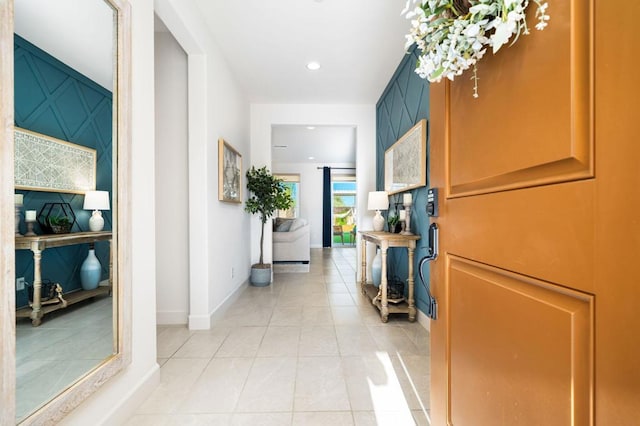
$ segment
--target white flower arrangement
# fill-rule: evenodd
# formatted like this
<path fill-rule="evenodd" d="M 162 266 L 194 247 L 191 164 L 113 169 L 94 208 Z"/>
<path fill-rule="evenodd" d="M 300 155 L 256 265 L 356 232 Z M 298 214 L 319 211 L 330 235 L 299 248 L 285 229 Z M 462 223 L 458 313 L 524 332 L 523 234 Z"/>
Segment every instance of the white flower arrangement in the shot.
<path fill-rule="evenodd" d="M 444 77 L 452 80 L 473 66 L 474 98 L 478 97 L 477 63 L 484 55 L 490 46 L 494 54 L 516 34 L 511 46 L 517 41 L 520 34 L 529 34 L 525 16 L 525 12 L 530 0 L 408 0 L 405 9 L 402 13 L 411 21 L 411 28 L 407 38 L 406 49 L 415 43 L 422 53 L 419 57 L 415 71 L 421 78 L 425 78 L 431 82 L 438 82 Z M 544 30 L 550 18 L 547 12 L 548 4 L 539 0 L 532 0 L 537 6 L 536 17 L 539 22 L 534 26 L 539 30 Z"/>

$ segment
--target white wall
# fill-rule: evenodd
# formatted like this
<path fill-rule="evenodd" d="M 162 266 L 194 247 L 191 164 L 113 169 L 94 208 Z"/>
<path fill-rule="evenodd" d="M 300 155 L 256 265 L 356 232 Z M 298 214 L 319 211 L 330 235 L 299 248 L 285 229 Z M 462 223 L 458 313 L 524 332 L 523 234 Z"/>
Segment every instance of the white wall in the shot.
<path fill-rule="evenodd" d="M 242 205 L 217 202 L 217 138 L 223 137 L 243 154 L 243 170 L 250 162 L 248 129 L 249 106 L 197 14 L 183 2 L 172 0 L 155 0 L 156 11 L 188 55 L 189 97 L 189 135 L 188 150 L 189 170 L 190 316 L 190 325 L 208 327 L 210 317 L 216 308 L 247 280 L 249 273 L 249 216 L 243 212 Z M 122 425 L 159 382 L 158 367 L 156 361 L 156 306 L 155 210 L 155 180 L 151 177 L 155 176 L 154 102 L 154 0 L 136 0 L 130 2 L 132 11 L 132 185 L 133 240 L 131 253 L 132 273 L 132 363 L 122 372 L 108 381 L 86 401 L 66 418 L 62 424 L 69 425 L 99 424 Z M 235 276 L 231 278 L 230 267 L 235 267 Z"/>
<path fill-rule="evenodd" d="M 250 161 L 249 138 L 249 104 L 197 11 L 189 3 L 173 0 L 155 0 L 156 12 L 188 55 L 188 117 L 189 241 L 189 328 L 194 329 L 208 329 L 215 311 L 238 290 L 248 280 L 250 267 L 249 254 L 249 216 L 243 211 L 243 204 L 225 203 L 218 201 L 218 138 L 223 138 L 241 153 L 243 161 L 243 176 Z"/>
<path fill-rule="evenodd" d="M 156 186 L 156 314 L 157 324 L 187 324 L 189 311 L 189 225 L 188 168 L 187 55 L 169 32 L 155 32 L 155 118 L 156 140 L 155 176 Z"/>
<path fill-rule="evenodd" d="M 106 424 L 120 425 L 148 394 L 150 388 L 159 382 L 159 372 L 156 357 L 155 296 L 155 226 L 154 197 L 154 165 L 154 105 L 153 0 L 137 0 L 131 2 L 132 32 L 132 60 L 131 159 L 132 179 L 130 187 L 132 202 L 132 237 L 131 256 L 132 274 L 131 293 L 132 362 L 126 369 L 109 380 L 87 400 L 62 421 L 62 425 L 102 424 L 103 419 Z"/>
<path fill-rule="evenodd" d="M 355 167 L 354 163 L 278 163 L 274 162 L 272 166 L 273 173 L 279 173 L 300 174 L 300 217 L 308 220 L 310 225 L 310 239 L 312 248 L 322 248 L 323 244 L 322 226 L 323 222 L 323 170 L 317 168 L 326 166 L 331 167 Z"/>
<path fill-rule="evenodd" d="M 372 229 L 372 217 L 367 210 L 367 192 L 375 190 L 375 105 L 310 105 L 252 104 L 251 109 L 251 157 L 254 165 L 266 165 L 271 169 L 271 125 L 348 125 L 356 127 L 356 138 L 357 222 L 361 230 Z M 259 256 L 260 222 L 255 217 L 251 223 L 252 235 L 251 258 L 255 263 Z M 265 233 L 265 262 L 270 262 L 272 258 L 272 232 L 268 226 Z M 368 257 L 373 257 L 373 246 L 367 249 Z M 358 258 L 360 258 L 360 247 L 358 243 Z M 289 170 L 290 173 L 298 173 L 293 170 Z M 358 267 L 358 277 L 360 272 Z"/>

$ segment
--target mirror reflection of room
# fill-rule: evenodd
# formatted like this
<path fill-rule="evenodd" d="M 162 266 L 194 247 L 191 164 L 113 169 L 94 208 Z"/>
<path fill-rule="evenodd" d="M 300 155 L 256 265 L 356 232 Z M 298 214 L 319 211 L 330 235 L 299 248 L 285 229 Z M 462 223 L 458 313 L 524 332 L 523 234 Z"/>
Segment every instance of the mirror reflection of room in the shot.
<path fill-rule="evenodd" d="M 16 419 L 19 423 L 114 354 L 114 312 L 112 233 L 116 228 L 114 198 L 115 185 L 113 89 L 113 9 L 103 0 L 78 1 L 15 0 L 14 79 L 15 113 L 16 303 Z"/>

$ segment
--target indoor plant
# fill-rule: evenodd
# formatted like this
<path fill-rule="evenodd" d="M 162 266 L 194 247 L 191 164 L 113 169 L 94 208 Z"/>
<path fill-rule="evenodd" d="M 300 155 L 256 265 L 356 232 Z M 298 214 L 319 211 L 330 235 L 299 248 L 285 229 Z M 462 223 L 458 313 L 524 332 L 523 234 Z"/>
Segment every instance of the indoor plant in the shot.
<path fill-rule="evenodd" d="M 246 202 L 245 211 L 252 214 L 258 214 L 261 222 L 260 251 L 259 262 L 252 265 L 250 282 L 254 285 L 259 286 L 265 286 L 269 284 L 271 280 L 271 263 L 264 263 L 263 255 L 264 235 L 265 224 L 269 218 L 273 215 L 276 210 L 286 210 L 292 206 L 293 200 L 290 194 L 282 184 L 282 180 L 272 175 L 268 169 L 264 166 L 258 169 L 253 166 L 246 172 L 247 184 L 247 188 L 249 192 L 249 196 Z"/>
<path fill-rule="evenodd" d="M 399 226 L 400 222 L 399 217 L 397 214 L 394 213 L 389 215 L 388 220 L 388 226 L 389 232 L 394 233 L 399 233 L 400 231 Z"/>
<path fill-rule="evenodd" d="M 65 216 L 55 216 L 53 217 L 49 217 L 47 220 L 50 229 L 52 233 L 57 234 L 65 233 L 69 233 L 73 224 L 69 218 Z"/>

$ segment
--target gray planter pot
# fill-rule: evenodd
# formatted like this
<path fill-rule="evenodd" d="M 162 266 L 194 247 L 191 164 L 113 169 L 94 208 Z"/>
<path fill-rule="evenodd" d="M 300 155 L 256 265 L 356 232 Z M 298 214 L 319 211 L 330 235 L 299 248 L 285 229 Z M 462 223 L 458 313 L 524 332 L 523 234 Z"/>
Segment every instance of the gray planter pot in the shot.
<path fill-rule="evenodd" d="M 250 283 L 254 286 L 262 287 L 270 285 L 271 281 L 271 265 L 270 264 L 266 265 L 260 265 L 260 267 L 253 265 L 251 269 L 250 279 Z"/>

